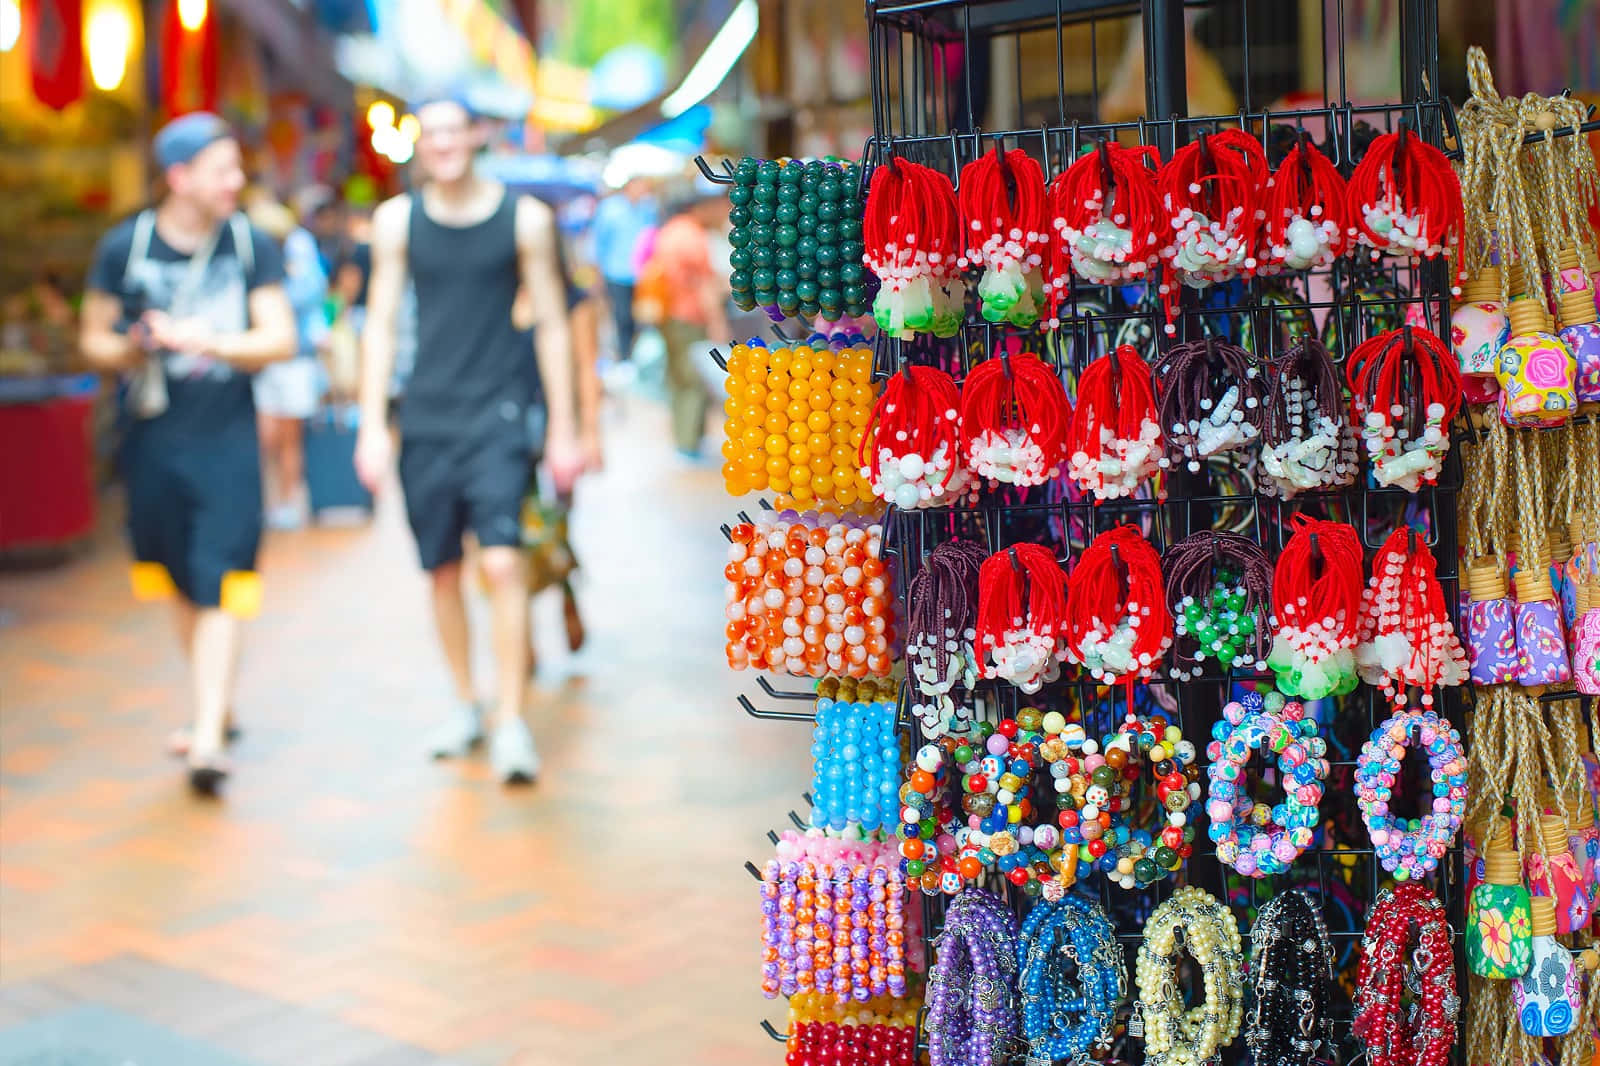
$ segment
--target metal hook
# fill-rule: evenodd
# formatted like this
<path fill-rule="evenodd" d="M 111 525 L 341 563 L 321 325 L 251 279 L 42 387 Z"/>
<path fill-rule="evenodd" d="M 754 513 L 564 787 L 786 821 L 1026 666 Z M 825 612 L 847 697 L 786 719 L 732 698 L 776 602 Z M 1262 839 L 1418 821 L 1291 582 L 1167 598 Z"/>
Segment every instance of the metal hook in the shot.
<path fill-rule="evenodd" d="M 759 882 L 765 880 L 761 870 L 756 867 L 753 863 L 747 860 L 744 864 L 744 868 L 750 873 L 753 878 Z"/>
<path fill-rule="evenodd" d="M 1019 577 L 1025 576 L 1025 572 L 1019 558 L 1016 547 L 1013 545 L 1007 549 L 1008 558 L 1015 572 Z"/>
<path fill-rule="evenodd" d="M 911 371 L 911 362 L 909 357 L 902 355 L 899 360 L 899 370 L 907 384 L 914 384 L 915 380 Z"/>
<path fill-rule="evenodd" d="M 1119 545 L 1111 544 L 1110 551 L 1114 569 L 1118 582 L 1118 597 L 1122 600 L 1126 599 L 1129 587 L 1129 580 L 1128 569 L 1120 553 Z"/>
<path fill-rule="evenodd" d="M 1107 138 L 1102 137 L 1097 139 L 1096 151 L 1098 155 L 1102 181 L 1102 194 L 1109 194 L 1114 185 L 1114 174 L 1111 164 Z"/>
<path fill-rule="evenodd" d="M 1008 381 L 1014 381 L 1014 374 L 1011 359 L 1011 355 L 1009 349 L 1004 349 L 1001 354 L 1001 360 L 1003 371 Z"/>
<path fill-rule="evenodd" d="M 711 168 L 702 155 L 696 155 L 694 161 L 703 176 L 709 181 L 718 185 L 734 185 L 735 180 L 731 173 L 719 173 Z"/>
<path fill-rule="evenodd" d="M 1214 171 L 1214 162 L 1209 143 L 1209 135 L 1203 128 L 1197 135 L 1198 154 L 1202 167 L 1208 174 Z"/>
<path fill-rule="evenodd" d="M 995 159 L 1005 185 L 1008 208 L 1010 212 L 1014 213 L 1016 209 L 1016 201 L 1018 193 L 1018 185 L 1016 176 L 1000 140 L 997 140 L 994 150 Z"/>

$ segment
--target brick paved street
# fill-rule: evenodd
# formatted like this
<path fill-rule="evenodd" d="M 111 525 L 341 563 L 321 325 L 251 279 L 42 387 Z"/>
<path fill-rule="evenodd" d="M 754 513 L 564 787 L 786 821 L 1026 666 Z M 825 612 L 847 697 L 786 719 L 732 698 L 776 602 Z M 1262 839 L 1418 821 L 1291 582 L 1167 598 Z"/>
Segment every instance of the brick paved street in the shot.
<path fill-rule="evenodd" d="M 133 603 L 115 529 L 81 559 L 56 571 L 0 575 L 0 1045 L 8 1027 L 80 1004 L 106 1008 L 165 1027 L 252 1066 L 389 1066 L 443 1064 L 715 1066 L 779 1061 L 781 1050 L 756 1028 L 757 905 L 742 860 L 758 857 L 806 781 L 805 727 L 749 720 L 732 700 L 739 686 L 722 664 L 721 523 L 729 512 L 716 471 L 675 465 L 661 412 L 635 401 L 626 431 L 613 432 L 609 472 L 584 484 L 575 529 L 591 643 L 577 658 L 566 655 L 553 597 L 537 605 L 542 661 L 532 722 L 547 765 L 537 789 L 505 793 L 482 763 L 432 764 L 420 755 L 421 734 L 449 695 L 396 495 L 386 496 L 373 527 L 276 535 L 265 552 L 265 614 L 250 628 L 237 710 L 246 731 L 224 804 L 195 803 L 162 740 L 187 714 L 182 667 L 162 608 Z"/>

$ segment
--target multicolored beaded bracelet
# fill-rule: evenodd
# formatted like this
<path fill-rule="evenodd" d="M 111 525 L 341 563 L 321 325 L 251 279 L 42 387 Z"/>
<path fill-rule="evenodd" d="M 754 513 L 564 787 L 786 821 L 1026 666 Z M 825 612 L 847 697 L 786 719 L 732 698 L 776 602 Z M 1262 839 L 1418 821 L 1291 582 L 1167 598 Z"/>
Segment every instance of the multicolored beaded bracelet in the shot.
<path fill-rule="evenodd" d="M 928 1040 L 930 1066 L 996 1066 L 1009 1061 L 1019 1025 L 1015 993 L 1018 965 L 1016 954 L 1017 922 L 1008 906 L 992 894 L 971 886 L 949 903 L 942 932 L 936 940 L 938 956 L 930 971 L 926 994 L 928 1010 L 924 1024 Z"/>
<path fill-rule="evenodd" d="M 1126 889 L 1146 887 L 1174 873 L 1191 853 L 1195 831 L 1189 823 L 1190 811 L 1201 795 L 1196 747 L 1162 715 L 1129 714 L 1120 730 L 1105 739 L 1103 746 L 1108 764 L 1115 767 L 1119 758 L 1135 769 L 1141 760 L 1155 781 L 1156 816 L 1150 829 L 1139 828 L 1131 822 L 1132 807 L 1125 817 L 1130 832 L 1127 841 L 1118 847 L 1116 868 L 1107 874 Z"/>
<path fill-rule="evenodd" d="M 1216 858 L 1244 875 L 1258 878 L 1283 874 L 1311 843 L 1328 770 L 1325 741 L 1318 735 L 1318 725 L 1300 702 L 1286 702 L 1281 694 L 1271 691 L 1264 697 L 1254 692 L 1224 707 L 1224 719 L 1214 725 L 1212 742 L 1207 746 L 1209 790 L 1207 805 L 1210 838 L 1216 845 Z M 1284 802 L 1274 808 L 1253 800 L 1244 769 L 1255 749 L 1275 752 L 1278 777 L 1284 791 Z"/>
<path fill-rule="evenodd" d="M 1063 889 L 1076 882 L 1080 868 L 1094 867 L 1111 874 L 1118 865 L 1117 849 L 1130 839 L 1120 813 L 1126 808 L 1124 770 L 1129 760 L 1119 751 L 1116 764 L 1108 762 L 1097 741 L 1087 736 L 1084 726 L 1069 721 L 1057 711 L 1043 715 L 1044 738 L 1039 751 L 1049 770 L 1056 795 L 1057 819 L 1061 829 L 1061 850 L 1056 861 L 1058 883 Z"/>
<path fill-rule="evenodd" d="M 1123 951 L 1116 938 L 1115 927 L 1098 903 L 1078 895 L 1067 895 L 1056 901 L 1038 903 L 1023 921 L 1019 937 L 1023 1034 L 1028 1043 L 1030 1061 L 1081 1060 L 1097 1044 L 1107 1041 L 1113 1032 L 1118 1010 L 1128 991 Z"/>
<path fill-rule="evenodd" d="M 1400 881 L 1416 880 L 1432 872 L 1449 849 L 1464 819 L 1467 791 L 1467 761 L 1458 731 L 1432 711 L 1407 710 L 1398 712 L 1377 727 L 1363 746 L 1356 767 L 1356 792 L 1359 806 L 1380 863 Z M 1388 808 L 1408 744 L 1414 740 L 1426 747 L 1434 791 L 1427 813 L 1421 819 L 1397 819 Z"/>

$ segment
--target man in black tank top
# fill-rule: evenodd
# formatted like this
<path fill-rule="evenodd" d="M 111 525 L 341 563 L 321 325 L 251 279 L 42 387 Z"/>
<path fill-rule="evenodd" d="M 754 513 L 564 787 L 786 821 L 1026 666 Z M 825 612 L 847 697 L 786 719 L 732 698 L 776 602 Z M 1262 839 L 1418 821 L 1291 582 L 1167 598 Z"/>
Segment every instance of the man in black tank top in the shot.
<path fill-rule="evenodd" d="M 395 349 L 396 315 L 408 275 L 416 295 L 417 354 L 401 410 L 399 473 L 422 566 L 430 574 L 435 621 L 455 687 L 456 702 L 427 744 L 434 757 L 463 756 L 482 739 L 481 714 L 470 669 L 470 639 L 462 583 L 463 536 L 470 530 L 481 548 L 481 569 L 489 585 L 497 681 L 490 759 L 505 783 L 530 783 L 538 774 L 538 757 L 523 715 L 528 667 L 527 573 L 520 545 L 520 505 L 541 451 L 558 486 L 571 485 L 581 462 L 575 434 L 571 351 L 554 215 L 546 205 L 474 175 L 471 164 L 482 136 L 467 107 L 454 100 L 434 100 L 416 108 L 421 127 L 415 161 L 425 181 L 418 192 L 384 202 L 374 214 L 357 463 L 362 480 L 374 491 L 386 474 L 392 450 L 384 419 Z M 512 307 L 520 281 L 531 295 L 536 321 L 534 350 L 513 324 Z"/>

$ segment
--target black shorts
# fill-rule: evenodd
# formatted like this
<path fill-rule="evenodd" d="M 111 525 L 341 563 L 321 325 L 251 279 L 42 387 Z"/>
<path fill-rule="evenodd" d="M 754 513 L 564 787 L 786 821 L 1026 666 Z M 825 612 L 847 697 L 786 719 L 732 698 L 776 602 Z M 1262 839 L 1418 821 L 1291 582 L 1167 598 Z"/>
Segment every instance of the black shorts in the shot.
<path fill-rule="evenodd" d="M 127 489 L 127 524 L 133 552 L 138 562 L 160 564 L 184 599 L 200 607 L 220 606 L 224 577 L 233 572 L 250 573 L 255 570 L 262 525 L 262 483 L 256 430 L 252 424 L 247 431 L 187 440 L 134 427 L 126 438 L 123 454 L 123 471 Z"/>
<path fill-rule="evenodd" d="M 480 546 L 518 546 L 521 542 L 521 511 L 538 459 L 526 426 L 519 420 L 474 436 L 453 439 L 413 438 L 402 440 L 398 471 L 422 568 L 431 571 L 462 558 L 464 535 L 470 528 Z"/>

